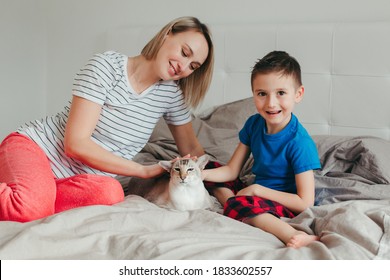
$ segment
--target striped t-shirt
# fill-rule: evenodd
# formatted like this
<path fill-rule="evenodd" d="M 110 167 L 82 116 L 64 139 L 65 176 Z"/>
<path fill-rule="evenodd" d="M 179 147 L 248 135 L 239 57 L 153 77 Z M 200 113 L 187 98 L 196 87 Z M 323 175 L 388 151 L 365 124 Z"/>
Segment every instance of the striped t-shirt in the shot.
<path fill-rule="evenodd" d="M 93 56 L 75 77 L 72 91 L 74 95 L 84 98 L 102 105 L 101 115 L 92 136 L 92 140 L 114 154 L 130 160 L 143 148 L 149 139 L 156 124 L 162 115 L 168 124 L 178 125 L 185 124 L 191 121 L 191 115 L 185 103 L 183 94 L 176 82 L 172 81 L 160 81 L 139 94 L 135 93 L 128 80 L 127 69 L 128 57 L 116 52 L 111 51 Z M 99 174 L 115 176 L 92 168 L 77 160 L 67 157 L 64 152 L 64 132 L 70 108 L 69 104 L 64 110 L 56 115 L 28 123 L 19 128 L 18 132 L 27 136 L 39 145 L 49 158 L 54 175 L 58 178 L 63 178 L 85 173 Z"/>

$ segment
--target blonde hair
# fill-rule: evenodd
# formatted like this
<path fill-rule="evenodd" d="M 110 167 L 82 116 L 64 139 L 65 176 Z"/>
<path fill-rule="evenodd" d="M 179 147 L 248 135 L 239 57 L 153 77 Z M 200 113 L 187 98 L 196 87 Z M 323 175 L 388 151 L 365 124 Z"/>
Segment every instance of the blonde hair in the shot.
<path fill-rule="evenodd" d="M 203 34 L 208 44 L 209 52 L 205 62 L 190 75 L 179 80 L 178 83 L 183 93 L 187 105 L 195 109 L 201 102 L 203 100 L 210 85 L 212 77 L 214 64 L 214 50 L 210 32 L 207 26 L 194 17 L 180 17 L 170 22 L 161 29 L 144 47 L 140 53 L 148 60 L 154 59 L 164 42 L 165 36 L 169 33 L 175 34 L 188 31 L 195 31 Z"/>

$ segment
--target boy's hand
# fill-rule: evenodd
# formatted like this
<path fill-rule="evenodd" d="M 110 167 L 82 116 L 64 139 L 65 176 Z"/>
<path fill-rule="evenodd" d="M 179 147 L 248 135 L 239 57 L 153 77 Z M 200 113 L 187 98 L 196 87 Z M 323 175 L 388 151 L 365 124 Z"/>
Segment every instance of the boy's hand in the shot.
<path fill-rule="evenodd" d="M 203 182 L 207 176 L 208 171 L 206 170 L 201 170 L 201 178 Z"/>
<path fill-rule="evenodd" d="M 257 184 L 253 184 L 239 191 L 236 195 L 239 196 L 256 196 L 261 197 L 261 186 Z"/>

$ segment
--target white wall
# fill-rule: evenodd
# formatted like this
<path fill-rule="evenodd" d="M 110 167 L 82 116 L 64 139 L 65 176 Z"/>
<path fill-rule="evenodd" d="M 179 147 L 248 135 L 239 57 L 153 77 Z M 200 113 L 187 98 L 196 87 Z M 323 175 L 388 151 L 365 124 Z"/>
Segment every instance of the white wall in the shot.
<path fill-rule="evenodd" d="M 334 22 L 390 20 L 390 1 L 386 0 L 318 0 L 281 0 L 277 1 L 259 0 L 144 0 L 0 0 L 0 94 L 1 98 L 0 109 L 0 139 L 21 124 L 29 120 L 55 113 L 63 108 L 70 97 L 70 91 L 74 75 L 92 54 L 106 50 L 105 38 L 109 30 L 125 26 L 145 24 L 162 25 L 178 16 L 191 15 L 199 17 L 203 21 L 210 24 L 230 23 Z"/>
<path fill-rule="evenodd" d="M 46 23 L 39 0 L 24 1 L 22 0 L 0 0 L 0 140 L 19 125 L 29 120 L 43 116 L 46 112 L 47 103 L 46 92 L 46 69 L 47 65 L 46 48 Z"/>

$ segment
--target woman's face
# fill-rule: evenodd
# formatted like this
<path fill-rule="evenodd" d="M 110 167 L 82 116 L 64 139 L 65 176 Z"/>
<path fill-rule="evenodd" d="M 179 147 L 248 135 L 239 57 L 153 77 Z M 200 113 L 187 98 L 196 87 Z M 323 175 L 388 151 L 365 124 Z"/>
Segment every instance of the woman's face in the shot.
<path fill-rule="evenodd" d="M 174 34 L 170 33 L 166 36 L 165 40 L 158 53 L 155 61 L 156 63 L 156 71 L 162 80 L 178 80 L 187 77 L 203 64 L 207 58 L 209 51 L 207 41 L 202 33 L 194 31 L 183 32 Z"/>

